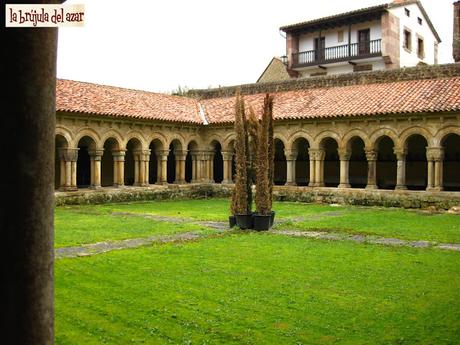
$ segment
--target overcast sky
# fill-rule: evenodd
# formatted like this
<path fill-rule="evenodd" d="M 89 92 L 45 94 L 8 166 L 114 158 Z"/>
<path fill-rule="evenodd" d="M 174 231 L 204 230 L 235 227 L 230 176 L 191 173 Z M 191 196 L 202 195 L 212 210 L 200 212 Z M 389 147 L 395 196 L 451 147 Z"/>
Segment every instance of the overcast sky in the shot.
<path fill-rule="evenodd" d="M 166 1 L 144 0 L 68 0 L 66 4 L 86 4 L 86 22 L 84 28 L 59 28 L 58 77 L 63 78 L 151 91 L 168 92 L 179 87 L 204 88 L 255 82 L 273 57 L 285 55 L 285 41 L 279 31 L 280 26 L 388 2 L 384 0 L 354 0 L 350 1 L 336 0 L 234 0 L 230 1 L 208 0 L 172 0 Z M 452 0 L 421 0 L 443 42 L 440 46 L 440 63 L 452 63 Z"/>

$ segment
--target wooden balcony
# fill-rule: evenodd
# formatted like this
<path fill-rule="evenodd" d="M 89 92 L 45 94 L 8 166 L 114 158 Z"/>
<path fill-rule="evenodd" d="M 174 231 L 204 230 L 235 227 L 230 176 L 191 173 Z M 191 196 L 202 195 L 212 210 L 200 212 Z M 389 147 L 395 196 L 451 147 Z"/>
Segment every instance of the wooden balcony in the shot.
<path fill-rule="evenodd" d="M 292 68 L 298 68 L 325 64 L 360 59 L 382 56 L 381 45 L 381 39 L 374 40 L 331 47 L 315 50 L 306 51 L 292 54 Z"/>

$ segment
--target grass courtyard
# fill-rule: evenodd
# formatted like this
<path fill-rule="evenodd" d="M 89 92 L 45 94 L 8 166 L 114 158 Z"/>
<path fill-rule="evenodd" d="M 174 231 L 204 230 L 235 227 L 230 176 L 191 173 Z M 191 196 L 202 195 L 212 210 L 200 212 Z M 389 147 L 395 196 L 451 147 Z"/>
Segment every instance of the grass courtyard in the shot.
<path fill-rule="evenodd" d="M 275 203 L 277 225 L 272 233 L 231 231 L 220 234 L 205 225 L 205 221 L 226 221 L 228 214 L 228 200 L 210 200 L 145 202 L 137 203 L 58 207 L 55 211 L 56 247 L 66 247 L 105 241 L 193 232 L 203 235 L 199 240 L 165 244 L 115 251 L 99 255 L 57 260 L 55 265 L 56 344 L 460 344 L 460 253 L 436 249 L 383 246 L 341 241 L 330 241 L 291 237 L 281 234 L 281 230 L 313 231 L 317 230 L 449 243 L 460 243 L 460 216 L 447 214 L 431 214 L 407 210 L 287 203 Z"/>

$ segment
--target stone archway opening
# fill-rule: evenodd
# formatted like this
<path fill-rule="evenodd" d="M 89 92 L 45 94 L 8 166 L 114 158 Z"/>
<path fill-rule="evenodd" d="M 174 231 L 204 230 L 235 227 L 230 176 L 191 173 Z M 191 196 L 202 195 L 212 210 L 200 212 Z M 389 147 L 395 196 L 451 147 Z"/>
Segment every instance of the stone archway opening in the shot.
<path fill-rule="evenodd" d="M 65 188 L 66 182 L 66 173 L 65 168 L 66 170 L 65 164 L 64 153 L 63 151 L 68 148 L 68 143 L 65 137 L 61 135 L 57 134 L 55 137 L 55 189 Z"/>
<path fill-rule="evenodd" d="M 169 147 L 169 151 L 167 161 L 167 183 L 172 184 L 179 180 L 178 179 L 177 173 L 179 172 L 176 156 L 182 149 L 182 145 L 179 140 L 175 139 L 170 143 Z"/>
<path fill-rule="evenodd" d="M 285 185 L 287 181 L 287 165 L 286 158 L 284 150 L 285 150 L 285 146 L 283 142 L 279 139 L 275 139 L 274 144 L 275 148 L 274 163 L 274 185 Z"/>
<path fill-rule="evenodd" d="M 161 163 L 160 159 L 161 151 L 163 151 L 163 144 L 159 139 L 155 139 L 151 141 L 149 147 L 150 151 L 149 168 L 149 184 L 155 184 L 160 182 Z"/>
<path fill-rule="evenodd" d="M 395 189 L 396 185 L 397 165 L 397 161 L 396 156 L 394 152 L 394 143 L 392 139 L 387 136 L 383 136 L 377 140 L 376 147 L 378 152 L 377 157 L 377 164 L 376 173 L 377 185 L 379 189 Z"/>
<path fill-rule="evenodd" d="M 198 144 L 193 140 L 188 144 L 185 165 L 185 181 L 188 183 L 193 183 L 197 182 L 197 175 L 196 177 L 197 169 L 197 164 L 196 159 L 197 161 L 196 153 L 198 150 Z"/>
<path fill-rule="evenodd" d="M 368 164 L 366 156 L 365 148 L 365 144 L 363 140 L 359 137 L 353 137 L 348 144 L 348 152 L 350 153 L 349 168 L 349 183 L 351 188 L 365 188 L 367 184 L 368 174 Z"/>
<path fill-rule="evenodd" d="M 295 184 L 299 186 L 308 186 L 310 181 L 310 161 L 309 150 L 310 146 L 308 140 L 304 138 L 297 138 L 293 144 L 293 149 L 297 154 L 295 165 Z"/>
<path fill-rule="evenodd" d="M 340 161 L 338 151 L 338 144 L 336 140 L 330 137 L 322 140 L 320 148 L 324 150 L 324 186 L 329 187 L 338 187 L 340 180 Z"/>
<path fill-rule="evenodd" d="M 460 135 L 454 134 L 450 134 L 445 137 L 442 142 L 442 145 L 444 149 L 443 172 L 443 186 L 444 190 L 449 191 L 460 191 Z"/>
<path fill-rule="evenodd" d="M 223 163 L 222 148 L 221 144 L 217 141 L 216 140 L 212 142 L 211 143 L 211 147 L 213 152 L 212 163 L 213 161 L 212 172 L 213 175 L 212 180 L 216 183 L 222 183 L 223 179 Z"/>
<path fill-rule="evenodd" d="M 136 181 L 136 175 L 135 162 L 135 151 L 140 151 L 142 148 L 141 142 L 137 138 L 133 138 L 128 141 L 126 148 L 125 160 L 124 179 L 124 184 L 127 186 L 131 186 L 135 185 Z"/>
<path fill-rule="evenodd" d="M 427 171 L 428 167 L 426 149 L 428 145 L 427 140 L 421 135 L 416 134 L 409 137 L 406 142 L 406 167 L 405 171 L 406 175 L 406 187 L 410 190 L 424 190 L 427 188 L 428 180 L 428 175 Z"/>
<path fill-rule="evenodd" d="M 104 143 L 104 149 L 103 154 L 101 160 L 101 187 L 115 186 L 114 173 L 115 166 L 113 154 L 117 150 L 118 152 L 120 147 L 118 141 L 114 138 L 108 138 Z"/>
<path fill-rule="evenodd" d="M 94 139 L 88 136 L 84 136 L 79 140 L 78 145 L 78 152 L 76 173 L 77 187 L 80 188 L 87 188 L 91 186 L 91 166 L 90 151 L 95 150 L 96 146 Z"/>

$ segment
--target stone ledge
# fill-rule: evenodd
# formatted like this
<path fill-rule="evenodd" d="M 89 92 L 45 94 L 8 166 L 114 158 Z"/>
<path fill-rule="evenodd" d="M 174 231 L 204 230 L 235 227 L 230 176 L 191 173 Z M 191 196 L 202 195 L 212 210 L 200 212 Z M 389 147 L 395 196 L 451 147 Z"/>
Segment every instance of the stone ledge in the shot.
<path fill-rule="evenodd" d="M 421 209 L 431 207 L 442 210 L 447 210 L 460 204 L 460 192 L 441 192 L 374 190 L 356 189 L 350 188 L 342 189 L 322 187 L 317 188 L 290 186 L 274 186 L 274 199 L 280 201 L 289 201 L 311 203 L 344 204 L 367 206 L 377 206 Z M 168 185 L 144 187 L 103 188 L 95 190 L 83 189 L 73 192 L 55 192 L 55 204 L 59 206 L 63 205 L 96 204 L 115 202 L 145 201 L 150 200 L 219 198 L 230 197 L 234 185 L 208 184 L 189 184 L 185 185 Z"/>

